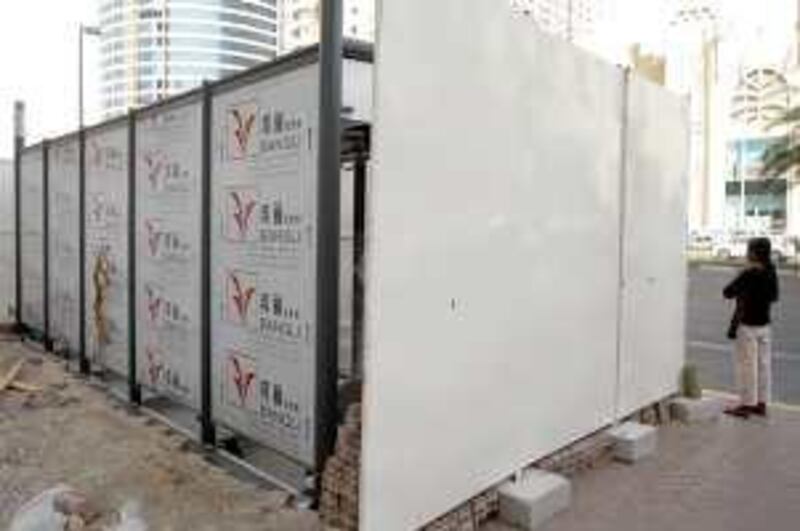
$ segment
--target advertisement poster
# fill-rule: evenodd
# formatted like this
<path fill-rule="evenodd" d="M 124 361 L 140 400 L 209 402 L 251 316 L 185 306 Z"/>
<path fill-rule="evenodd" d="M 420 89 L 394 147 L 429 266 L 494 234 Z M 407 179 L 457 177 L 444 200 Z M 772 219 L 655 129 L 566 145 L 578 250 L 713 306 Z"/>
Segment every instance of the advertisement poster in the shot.
<path fill-rule="evenodd" d="M 88 132 L 86 136 L 86 204 L 86 298 L 87 354 L 92 362 L 121 376 L 127 375 L 128 361 L 128 154 L 128 131 L 125 122 Z"/>
<path fill-rule="evenodd" d="M 188 406 L 199 409 L 201 314 L 201 212 L 202 104 L 197 102 L 173 108 L 161 109 L 143 115 L 137 122 L 136 159 L 137 193 L 136 224 L 137 274 L 136 297 L 137 319 L 137 368 L 139 381 L 153 391 L 171 397 Z"/>
<path fill-rule="evenodd" d="M 51 338 L 56 341 L 63 341 L 69 350 L 75 353 L 79 348 L 79 334 L 80 330 L 79 311 L 79 277 L 80 273 L 79 250 L 79 151 L 80 147 L 78 137 L 74 136 L 51 144 L 48 151 L 49 163 L 49 231 L 50 287 L 49 291 L 50 327 Z"/>
<path fill-rule="evenodd" d="M 303 463 L 314 465 L 314 450 L 316 259 L 317 141 L 319 73 L 315 65 L 214 96 L 213 104 L 212 145 L 212 288 L 213 388 L 215 420 Z"/>
<path fill-rule="evenodd" d="M 39 146 L 23 151 L 21 158 L 21 263 L 22 293 L 21 318 L 25 324 L 40 332 L 44 333 L 44 250 L 43 171 L 43 148 Z"/>

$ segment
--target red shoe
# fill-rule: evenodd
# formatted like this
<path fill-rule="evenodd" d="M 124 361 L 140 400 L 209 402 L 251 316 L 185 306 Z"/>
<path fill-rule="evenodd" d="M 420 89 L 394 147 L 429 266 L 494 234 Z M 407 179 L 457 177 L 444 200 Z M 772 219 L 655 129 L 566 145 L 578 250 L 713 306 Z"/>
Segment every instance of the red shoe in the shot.
<path fill-rule="evenodd" d="M 725 409 L 724 412 L 725 414 L 739 418 L 747 419 L 751 413 L 751 407 L 755 407 L 753 406 L 740 405 L 735 407 Z"/>

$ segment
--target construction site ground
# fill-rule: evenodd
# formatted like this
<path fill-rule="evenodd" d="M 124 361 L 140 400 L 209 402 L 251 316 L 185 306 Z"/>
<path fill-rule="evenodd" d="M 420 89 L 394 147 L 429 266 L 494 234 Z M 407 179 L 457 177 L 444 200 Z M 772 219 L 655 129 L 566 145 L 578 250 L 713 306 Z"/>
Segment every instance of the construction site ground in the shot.
<path fill-rule="evenodd" d="M 309 531 L 321 529 L 316 513 L 294 508 L 293 500 L 286 493 L 211 462 L 202 447 L 145 414 L 112 397 L 101 388 L 66 370 L 63 362 L 12 336 L 1 336 L 0 341 L 0 381 L 21 358 L 25 361 L 12 386 L 0 392 L 0 529 L 6 529 L 19 507 L 42 491 L 62 483 L 70 485 L 85 495 L 101 515 L 88 529 L 102 529 L 116 518 L 120 509 L 130 503 L 137 505 L 148 528 L 155 530 L 256 530 Z"/>

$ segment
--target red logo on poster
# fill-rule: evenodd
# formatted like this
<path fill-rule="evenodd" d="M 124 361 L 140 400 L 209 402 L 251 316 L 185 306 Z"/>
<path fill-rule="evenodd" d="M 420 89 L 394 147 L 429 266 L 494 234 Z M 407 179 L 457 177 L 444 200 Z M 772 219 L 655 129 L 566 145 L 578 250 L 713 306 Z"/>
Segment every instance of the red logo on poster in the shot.
<path fill-rule="evenodd" d="M 145 351 L 146 352 L 147 366 L 147 371 L 150 382 L 151 385 L 155 385 L 160 381 L 163 370 L 163 364 L 158 359 L 159 357 L 154 347 L 148 346 Z"/>
<path fill-rule="evenodd" d="M 246 156 L 248 151 L 248 147 L 256 117 L 255 110 L 231 109 L 230 113 L 233 120 L 233 126 L 232 131 L 238 152 L 237 156 Z"/>
<path fill-rule="evenodd" d="M 255 372 L 252 368 L 246 367 L 240 358 L 232 355 L 229 359 L 231 364 L 231 378 L 235 386 L 240 407 L 245 407 L 252 387 L 252 383 L 255 378 Z"/>
<path fill-rule="evenodd" d="M 156 190 L 158 187 L 159 178 L 163 168 L 163 160 L 159 157 L 157 153 L 149 153 L 144 155 L 145 166 L 147 167 L 146 174 L 152 190 Z"/>
<path fill-rule="evenodd" d="M 147 234 L 147 238 L 148 248 L 150 252 L 150 257 L 157 257 L 159 248 L 162 234 L 161 231 L 158 231 L 154 223 L 149 220 L 145 220 L 145 225 Z"/>
<path fill-rule="evenodd" d="M 250 304 L 256 291 L 255 287 L 246 285 L 245 280 L 237 273 L 229 273 L 229 287 L 228 294 L 231 305 L 235 311 L 237 321 L 243 324 L 247 322 Z"/>
<path fill-rule="evenodd" d="M 162 302 L 162 298 L 156 295 L 153 289 L 147 287 L 147 305 L 148 315 L 151 323 L 155 324 L 158 320 L 159 315 Z"/>
<path fill-rule="evenodd" d="M 237 235 L 239 239 L 245 239 L 249 231 L 256 202 L 254 198 L 248 197 L 243 192 L 231 191 L 230 196 L 232 207 L 231 214 L 237 230 Z"/>

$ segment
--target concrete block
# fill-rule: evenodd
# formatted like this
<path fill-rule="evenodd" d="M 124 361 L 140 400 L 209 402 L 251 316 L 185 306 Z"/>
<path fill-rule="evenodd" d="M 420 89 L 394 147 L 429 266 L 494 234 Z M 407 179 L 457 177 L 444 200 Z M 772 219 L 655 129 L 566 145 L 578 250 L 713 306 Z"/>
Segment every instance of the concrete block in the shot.
<path fill-rule="evenodd" d="M 680 397 L 673 400 L 670 405 L 670 410 L 672 418 L 686 423 L 698 423 L 714 421 L 718 419 L 722 413 L 725 407 L 725 402 L 717 398 L 710 397 L 706 397 L 699 399 L 693 399 L 684 397 Z"/>
<path fill-rule="evenodd" d="M 657 445 L 657 431 L 654 427 L 633 422 L 627 422 L 608 431 L 614 442 L 614 454 L 615 458 L 621 461 L 629 463 L 634 463 L 655 453 Z"/>
<path fill-rule="evenodd" d="M 569 506 L 571 498 L 571 489 L 570 482 L 562 476 L 539 470 L 533 470 L 524 474 L 522 478 L 515 482 L 510 482 L 499 488 L 499 506 L 500 518 L 507 524 L 528 530 L 535 529 Z"/>

